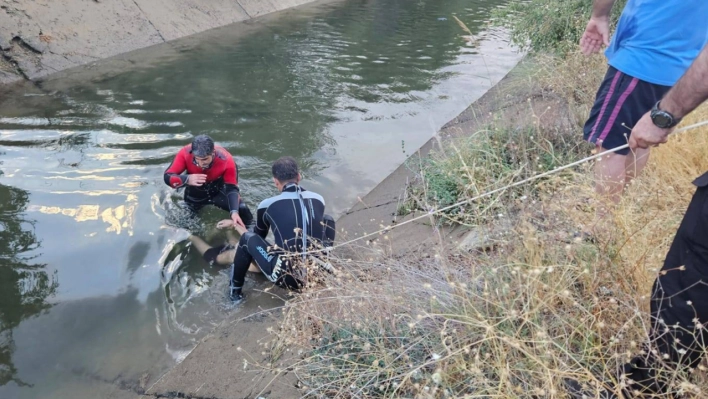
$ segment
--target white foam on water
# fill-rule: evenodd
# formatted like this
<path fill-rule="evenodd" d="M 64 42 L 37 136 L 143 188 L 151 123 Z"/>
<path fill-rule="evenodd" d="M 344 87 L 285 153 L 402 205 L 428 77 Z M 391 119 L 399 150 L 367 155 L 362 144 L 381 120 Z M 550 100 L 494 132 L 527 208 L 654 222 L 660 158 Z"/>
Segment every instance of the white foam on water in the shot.
<path fill-rule="evenodd" d="M 30 126 L 46 126 L 50 125 L 50 120 L 47 118 L 23 117 L 19 118 L 0 118 L 0 123 L 11 124 L 16 124 Z"/>
<path fill-rule="evenodd" d="M 141 129 L 146 127 L 149 125 L 146 122 L 138 119 L 118 116 L 111 119 L 106 122 L 113 125 L 122 126 L 135 129 Z"/>
<path fill-rule="evenodd" d="M 184 125 L 180 122 L 174 121 L 172 122 L 164 122 L 154 123 L 151 125 L 159 126 L 178 127 L 182 126 Z"/>

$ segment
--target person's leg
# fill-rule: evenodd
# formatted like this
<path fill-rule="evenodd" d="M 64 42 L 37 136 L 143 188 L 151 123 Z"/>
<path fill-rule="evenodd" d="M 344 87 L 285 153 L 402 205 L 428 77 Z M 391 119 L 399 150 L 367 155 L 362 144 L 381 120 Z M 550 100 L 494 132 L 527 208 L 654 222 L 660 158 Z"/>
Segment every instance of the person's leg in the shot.
<path fill-rule="evenodd" d="M 596 161 L 594 168 L 595 190 L 603 202 L 598 207 L 598 216 L 605 216 L 607 208 L 611 208 L 614 204 L 618 203 L 625 185 L 626 172 L 626 162 L 627 156 L 615 153 L 611 153 L 600 158 Z M 603 148 L 599 147 L 598 151 L 607 151 Z"/>
<path fill-rule="evenodd" d="M 653 325 L 650 334 L 648 355 L 638 356 L 623 368 L 624 376 L 629 382 L 631 390 L 652 393 L 664 393 L 667 388 L 666 380 L 678 369 L 691 369 L 696 367 L 704 355 L 707 342 L 704 325 L 708 325 L 708 188 L 702 186 L 696 192 L 686 212 L 665 260 L 664 265 L 653 287 L 651 305 Z"/>
<path fill-rule="evenodd" d="M 212 246 L 208 244 L 202 239 L 200 237 L 193 235 L 189 235 L 188 239 L 201 255 L 203 255 L 210 249 L 212 249 Z"/>
<path fill-rule="evenodd" d="M 216 264 L 224 266 L 228 266 L 232 264 L 234 260 L 236 253 L 236 246 L 230 249 L 224 249 L 217 255 L 216 260 Z M 248 269 L 248 272 L 257 273 L 261 271 L 252 261 Z"/>
<path fill-rule="evenodd" d="M 634 126 L 644 114 L 650 110 L 668 91 L 671 87 L 658 85 L 639 80 L 636 85 L 635 89 L 627 99 L 625 105 L 627 112 L 624 117 L 625 121 L 625 126 Z M 626 165 L 626 173 L 625 186 L 629 184 L 634 179 L 639 176 L 649 160 L 650 149 L 638 149 L 628 153 Z M 631 131 L 627 131 L 627 140 L 631 134 Z"/>
<path fill-rule="evenodd" d="M 273 246 L 259 236 L 251 232 L 247 232 L 240 238 L 234 259 L 234 268 L 232 274 L 232 292 L 236 292 L 240 295 L 245 280 L 245 276 L 252 261 L 257 265 L 260 270 L 271 282 L 276 283 L 284 274 L 286 270 L 285 266 L 286 264 L 280 257 L 280 252 L 269 250 Z"/>
<path fill-rule="evenodd" d="M 583 135 L 585 140 L 595 145 L 595 152 L 603 152 L 616 147 L 626 141 L 621 138 L 625 130 L 617 120 L 624 104 L 622 93 L 629 89 L 633 78 L 610 66 L 598 90 L 594 104 L 583 129 Z M 625 154 L 615 152 L 599 158 L 594 165 L 594 177 L 595 191 L 600 202 L 596 207 L 596 219 L 593 225 L 597 225 L 600 220 L 604 218 L 610 208 L 619 201 L 625 182 L 626 158 Z"/>
<path fill-rule="evenodd" d="M 650 149 L 640 149 L 638 148 L 626 156 L 625 179 L 625 187 L 627 186 L 639 175 L 646 165 L 649 159 Z"/>
<path fill-rule="evenodd" d="M 189 186 L 185 189 L 184 198 L 184 206 L 185 210 L 189 212 L 191 218 L 196 220 L 198 216 L 199 211 L 205 206 L 209 204 L 209 198 L 205 196 L 203 192 L 196 189 L 196 187 Z"/>
<path fill-rule="evenodd" d="M 334 219 L 329 215 L 325 214 L 323 218 L 323 224 L 324 222 L 323 231 L 323 247 L 331 247 L 334 242 L 336 234 L 336 224 Z"/>
<path fill-rule="evenodd" d="M 243 298 L 242 291 L 245 281 L 245 277 L 253 258 L 246 244 L 246 234 L 241 239 L 234 256 L 231 272 L 230 291 L 230 298 L 234 301 L 239 301 Z"/>
<path fill-rule="evenodd" d="M 218 264 L 216 265 L 226 266 L 230 265 L 234 257 L 235 250 L 227 250 L 225 245 L 213 247 L 199 237 L 191 234 L 188 239 L 192 242 L 192 244 L 203 257 L 206 262 L 211 265 Z"/>
<path fill-rule="evenodd" d="M 646 163 L 648 152 L 640 151 L 636 160 L 627 148 L 621 148 L 627 144 L 632 128 L 637 122 L 661 97 L 669 88 L 648 83 L 610 67 L 598 91 L 596 100 L 584 128 L 584 139 L 595 144 L 598 151 L 615 150 L 612 154 L 601 157 L 595 164 L 595 188 L 601 203 L 597 206 L 596 223 L 605 216 L 609 208 L 618 202 L 627 183 L 637 176 Z"/>

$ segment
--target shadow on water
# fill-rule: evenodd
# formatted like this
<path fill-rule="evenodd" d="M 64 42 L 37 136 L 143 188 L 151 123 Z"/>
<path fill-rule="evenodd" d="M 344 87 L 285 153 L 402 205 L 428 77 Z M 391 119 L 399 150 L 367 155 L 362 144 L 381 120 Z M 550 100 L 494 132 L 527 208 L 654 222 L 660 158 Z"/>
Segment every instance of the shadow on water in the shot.
<path fill-rule="evenodd" d="M 13 382 L 19 386 L 32 386 L 17 377 L 17 370 L 13 363 L 12 357 L 15 347 L 12 331 L 24 320 L 38 315 L 49 310 L 51 306 L 47 301 L 56 292 L 58 285 L 56 274 L 48 274 L 44 269 L 46 265 L 33 262 L 33 257 L 27 253 L 38 250 L 40 243 L 34 233 L 33 223 L 25 218 L 24 212 L 29 200 L 29 194 L 25 191 L 0 184 L 0 202 L 2 206 L 0 213 L 0 374 L 0 386 Z"/>

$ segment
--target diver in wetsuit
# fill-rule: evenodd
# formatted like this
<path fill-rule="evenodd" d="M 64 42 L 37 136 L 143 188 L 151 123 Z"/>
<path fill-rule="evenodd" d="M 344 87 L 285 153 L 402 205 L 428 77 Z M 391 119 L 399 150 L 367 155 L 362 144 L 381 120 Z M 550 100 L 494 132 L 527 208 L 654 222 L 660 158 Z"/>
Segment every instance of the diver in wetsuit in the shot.
<path fill-rule="evenodd" d="M 299 266 L 305 255 L 299 255 L 307 250 L 331 247 L 335 238 L 335 223 L 332 217 L 325 214 L 325 202 L 321 195 L 304 189 L 299 184 L 301 177 L 296 161 L 291 157 L 281 157 L 272 166 L 273 181 L 281 194 L 261 201 L 257 211 L 256 224 L 253 232 L 249 232 L 241 225 L 234 223 L 234 227 L 241 235 L 233 262 L 230 297 L 235 303 L 243 299 L 242 290 L 249 265 L 254 261 L 264 275 L 272 282 L 281 287 L 297 290 L 303 287 L 306 277 L 304 269 Z M 271 243 L 265 240 L 269 230 L 273 232 L 275 243 Z M 296 256 L 282 256 L 290 253 Z"/>
<path fill-rule="evenodd" d="M 232 221 L 236 224 L 242 224 L 246 227 L 253 225 L 253 216 L 249 208 L 241 199 L 238 184 L 238 170 L 233 158 L 227 150 L 219 146 L 215 146 L 214 142 L 208 135 L 199 135 L 193 139 L 192 143 L 182 148 L 164 174 L 164 182 L 174 189 L 186 186 L 184 199 L 189 209 L 196 214 L 202 208 L 207 205 L 213 205 L 230 212 Z"/>

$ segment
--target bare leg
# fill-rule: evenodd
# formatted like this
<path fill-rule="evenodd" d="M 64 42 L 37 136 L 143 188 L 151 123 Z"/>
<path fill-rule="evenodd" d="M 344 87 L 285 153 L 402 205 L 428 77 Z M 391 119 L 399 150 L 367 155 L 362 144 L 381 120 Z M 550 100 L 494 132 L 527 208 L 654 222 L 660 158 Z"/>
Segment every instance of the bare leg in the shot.
<path fill-rule="evenodd" d="M 635 178 L 639 175 L 646 165 L 648 161 L 650 153 L 650 149 L 641 149 L 637 148 L 634 152 L 629 154 L 626 158 L 625 179 L 625 184 L 628 185 Z"/>
<path fill-rule="evenodd" d="M 225 251 L 221 253 L 217 256 L 216 263 L 223 266 L 227 266 L 232 264 L 234 260 L 236 249 Z M 253 261 L 249 267 L 248 272 L 253 272 L 257 273 L 261 271 Z"/>
<path fill-rule="evenodd" d="M 212 248 L 212 247 L 199 237 L 194 235 L 190 235 L 188 238 L 201 255 L 203 255 L 208 249 Z"/>
<path fill-rule="evenodd" d="M 238 237 L 235 230 L 233 229 L 226 229 L 225 233 L 228 241 L 231 245 L 236 246 L 234 247 L 238 246 L 239 240 L 240 237 Z"/>
<path fill-rule="evenodd" d="M 622 193 L 625 185 L 626 173 L 626 156 L 614 153 L 601 157 L 596 163 L 594 168 L 595 186 L 595 190 L 603 203 L 597 208 L 600 210 L 605 208 L 602 212 L 602 217 L 606 212 L 606 208 L 611 207 L 619 202 Z M 598 151 L 606 151 L 603 149 L 598 147 Z"/>

